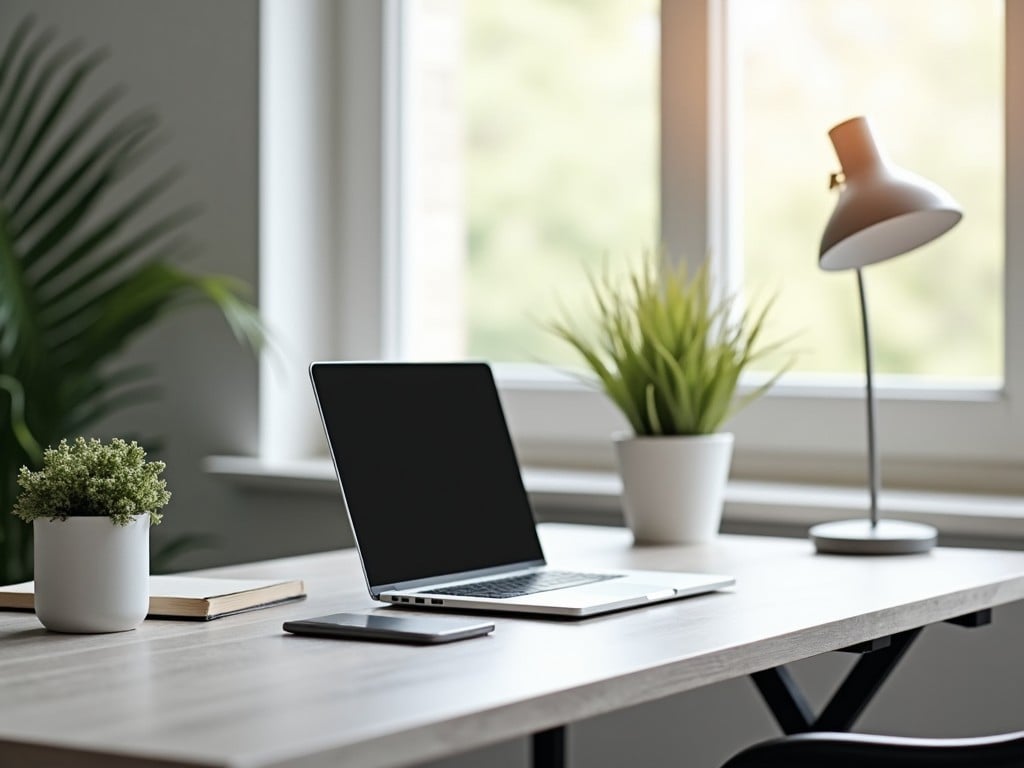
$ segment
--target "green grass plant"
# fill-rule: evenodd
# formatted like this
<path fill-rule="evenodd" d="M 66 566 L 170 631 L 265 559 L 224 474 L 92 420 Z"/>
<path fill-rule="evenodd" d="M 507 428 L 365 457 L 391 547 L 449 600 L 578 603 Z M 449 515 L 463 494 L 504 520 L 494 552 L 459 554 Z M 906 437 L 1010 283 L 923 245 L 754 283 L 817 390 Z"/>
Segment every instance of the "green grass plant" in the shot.
<path fill-rule="evenodd" d="M 707 264 L 691 271 L 684 262 L 674 266 L 662 255 L 646 254 L 638 268 L 624 278 L 613 277 L 607 270 L 597 276 L 590 274 L 591 297 L 596 307 L 596 318 L 562 319 L 551 323 L 549 328 L 581 355 L 609 398 L 622 411 L 637 436 L 703 435 L 718 432 L 725 421 L 769 389 L 785 369 L 779 370 L 761 385 L 737 398 L 736 393 L 741 374 L 753 361 L 780 345 L 758 346 L 771 300 L 757 312 L 736 312 L 733 297 L 716 300 Z"/>

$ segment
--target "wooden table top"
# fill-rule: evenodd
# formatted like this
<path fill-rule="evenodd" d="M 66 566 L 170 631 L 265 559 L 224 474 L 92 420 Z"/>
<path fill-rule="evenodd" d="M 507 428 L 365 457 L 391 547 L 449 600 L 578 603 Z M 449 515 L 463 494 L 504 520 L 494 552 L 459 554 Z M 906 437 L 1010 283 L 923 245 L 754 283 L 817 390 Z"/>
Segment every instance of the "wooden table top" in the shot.
<path fill-rule="evenodd" d="M 151 619 L 132 632 L 85 636 L 46 633 L 32 614 L 0 611 L 0 765 L 59 758 L 61 765 L 101 766 L 184 764 L 211 766 L 398 766 L 457 753 L 1019 599 L 1024 598 L 1024 552 L 940 548 L 927 555 L 866 558 L 816 555 L 809 541 L 728 535 L 703 546 L 635 548 L 624 529 L 547 524 L 539 528 L 546 554 L 553 565 L 702 571 L 735 574 L 738 584 L 730 590 L 579 621 L 495 616 L 496 631 L 490 636 L 439 646 L 422 647 L 297 637 L 281 631 L 281 622 L 344 611 L 367 612 L 380 606 L 368 597 L 355 551 L 347 550 L 202 571 L 207 575 L 305 579 L 308 600 L 203 623 Z"/>

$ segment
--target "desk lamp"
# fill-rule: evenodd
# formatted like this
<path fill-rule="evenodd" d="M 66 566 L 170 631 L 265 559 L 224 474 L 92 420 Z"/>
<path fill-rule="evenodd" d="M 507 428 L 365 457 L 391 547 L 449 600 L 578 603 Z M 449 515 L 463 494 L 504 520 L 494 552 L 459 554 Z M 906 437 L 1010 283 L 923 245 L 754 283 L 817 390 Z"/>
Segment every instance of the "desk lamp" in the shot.
<path fill-rule="evenodd" d="M 825 228 L 820 247 L 819 266 L 826 271 L 856 270 L 860 302 L 865 355 L 870 518 L 823 523 L 810 528 L 810 536 L 819 552 L 850 554 L 903 554 L 929 551 L 936 541 L 938 532 L 932 526 L 891 520 L 879 520 L 878 499 L 880 484 L 880 467 L 876 441 L 872 351 L 862 268 L 910 251 L 933 240 L 951 229 L 963 217 L 959 205 L 946 191 L 926 180 L 889 163 L 876 144 L 866 117 L 856 117 L 839 124 L 828 132 L 843 170 L 832 176 L 830 188 L 840 187 L 838 203 Z"/>

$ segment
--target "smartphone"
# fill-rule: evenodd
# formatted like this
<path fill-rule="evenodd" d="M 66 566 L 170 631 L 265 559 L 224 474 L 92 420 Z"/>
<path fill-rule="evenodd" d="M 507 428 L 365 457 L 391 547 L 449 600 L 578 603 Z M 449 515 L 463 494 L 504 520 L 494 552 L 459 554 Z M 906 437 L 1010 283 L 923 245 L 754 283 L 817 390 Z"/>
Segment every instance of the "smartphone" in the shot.
<path fill-rule="evenodd" d="M 495 627 L 493 623 L 468 620 L 460 617 L 448 617 L 392 616 L 379 613 L 369 614 L 339 613 L 305 620 L 284 622 L 283 627 L 285 631 L 296 634 L 335 638 L 355 639 L 418 644 L 438 644 L 485 635 L 493 631 Z"/>

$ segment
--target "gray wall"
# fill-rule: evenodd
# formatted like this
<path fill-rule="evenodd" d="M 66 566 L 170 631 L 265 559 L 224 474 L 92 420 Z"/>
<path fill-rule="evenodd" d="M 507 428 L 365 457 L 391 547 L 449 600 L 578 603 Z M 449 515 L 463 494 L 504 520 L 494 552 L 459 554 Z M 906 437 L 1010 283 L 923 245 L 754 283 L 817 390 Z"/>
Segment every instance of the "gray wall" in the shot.
<path fill-rule="evenodd" d="M 169 138 L 165 157 L 185 164 L 186 175 L 177 193 L 182 200 L 200 200 L 206 210 L 194 233 L 206 248 L 195 264 L 198 269 L 235 274 L 256 287 L 258 268 L 258 3 L 254 0 L 64 0 L 5 0 L 0 6 L 0 37 L 31 8 L 42 22 L 56 24 L 63 33 L 110 46 L 112 55 L 101 76 L 130 86 L 130 103 L 158 107 Z M 329 494 L 240 489 L 201 472 L 200 461 L 210 453 L 255 454 L 257 439 L 257 366 L 210 310 L 199 310 L 174 318 L 136 345 L 132 356 L 158 361 L 166 395 L 158 405 L 128 412 L 107 429 L 160 435 L 166 443 L 167 477 L 175 496 L 156 540 L 189 531 L 220 535 L 221 548 L 189 554 L 181 566 L 234 562 L 331 548 L 348 543 L 348 532 L 335 496 Z M 862 722 L 864 729 L 924 735 L 977 734 L 1024 727 L 1024 695 L 1017 651 L 1024 631 L 1024 607 L 1012 606 L 997 612 L 995 626 L 972 631 L 944 625 L 928 629 Z M 742 745 L 777 733 L 748 680 L 739 680 L 575 725 L 570 732 L 573 766 L 714 766 Z M 820 699 L 853 659 L 832 654 L 797 665 L 796 674 Z M 438 764 L 446 766 L 522 766 L 525 760 L 525 741 L 520 740 Z"/>

